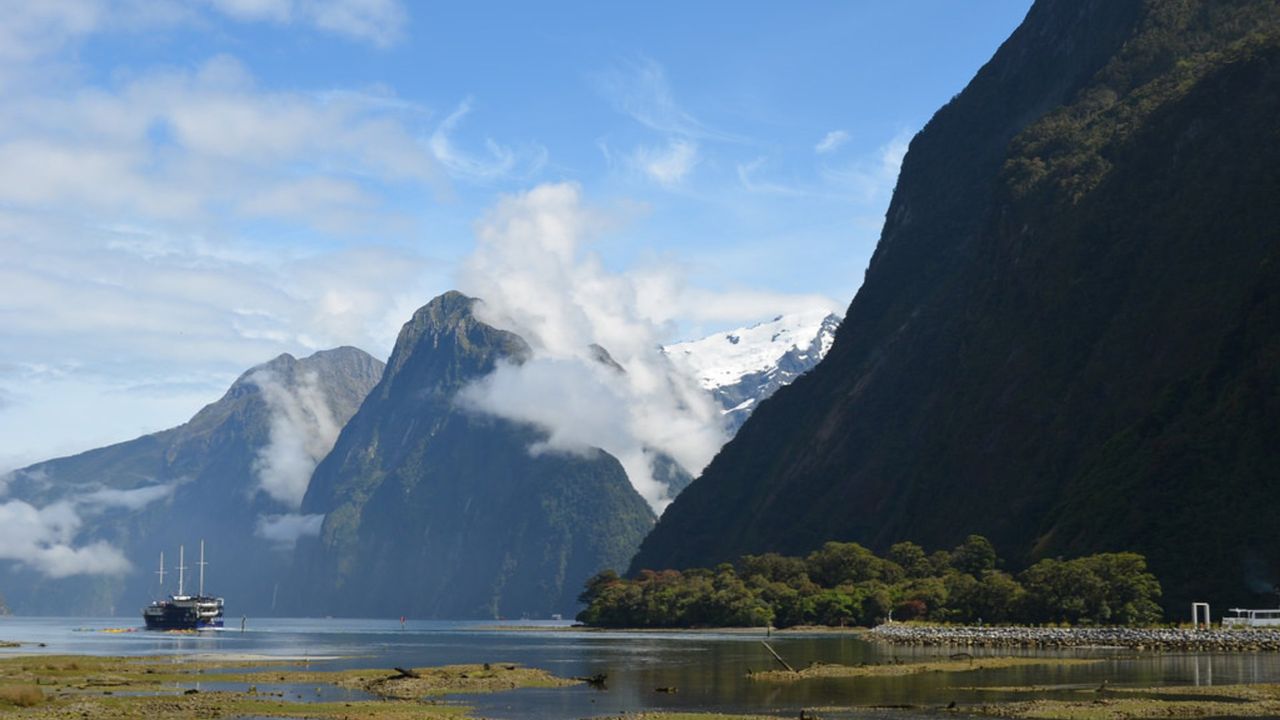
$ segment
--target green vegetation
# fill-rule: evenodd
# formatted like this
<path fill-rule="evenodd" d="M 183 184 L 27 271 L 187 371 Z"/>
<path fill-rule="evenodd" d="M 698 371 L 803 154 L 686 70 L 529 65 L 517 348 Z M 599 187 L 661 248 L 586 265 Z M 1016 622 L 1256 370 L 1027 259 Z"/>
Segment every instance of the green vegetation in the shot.
<path fill-rule="evenodd" d="M 893 545 L 883 558 L 856 543 L 829 542 L 804 558 L 771 554 L 743 556 L 736 565 L 723 564 L 714 569 L 643 571 L 634 579 L 622 579 L 611 569 L 590 578 L 579 600 L 587 606 L 577 618 L 588 625 L 611 627 L 725 627 L 821 625 L 873 625 L 886 619 L 1002 623 L 1064 623 L 1090 625 L 1143 625 L 1159 621 L 1161 588 L 1140 554 L 1105 553 L 1069 560 L 1045 559 L 1015 577 L 999 569 L 1000 561 L 990 541 L 973 534 L 953 550 L 928 553 L 910 541 Z"/>
<path fill-rule="evenodd" d="M 520 688 L 552 688 L 578 684 L 547 672 L 510 663 L 492 663 L 415 669 L 409 674 L 379 668 L 333 671 L 302 669 L 276 661 L 188 661 L 171 658 L 128 658 L 93 656 L 33 656 L 0 658 L 0 714 L 10 707 L 22 708 L 23 718 L 103 717 L 126 718 L 258 717 L 367 718 L 394 720 L 413 718 L 464 718 L 469 714 L 466 706 L 437 704 L 441 695 L 496 692 Z M 296 702 L 294 696 L 301 687 L 329 685 L 367 692 L 380 699 L 342 702 Z M 199 691 L 198 682 L 245 683 L 244 691 Z"/>

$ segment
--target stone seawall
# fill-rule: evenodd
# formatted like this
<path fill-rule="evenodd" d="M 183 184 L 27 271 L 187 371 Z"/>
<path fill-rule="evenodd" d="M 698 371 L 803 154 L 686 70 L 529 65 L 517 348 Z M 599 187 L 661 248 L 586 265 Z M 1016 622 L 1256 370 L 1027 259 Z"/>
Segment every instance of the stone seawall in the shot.
<path fill-rule="evenodd" d="M 1123 647 L 1137 650 L 1174 651 L 1280 652 L 1280 629 L 1217 629 L 1203 630 L 1152 628 L 1147 629 L 1114 627 L 1072 628 L 938 626 L 921 626 L 893 623 L 878 626 L 867 633 L 865 638 L 900 645 L 1044 649 L 1080 647 Z"/>

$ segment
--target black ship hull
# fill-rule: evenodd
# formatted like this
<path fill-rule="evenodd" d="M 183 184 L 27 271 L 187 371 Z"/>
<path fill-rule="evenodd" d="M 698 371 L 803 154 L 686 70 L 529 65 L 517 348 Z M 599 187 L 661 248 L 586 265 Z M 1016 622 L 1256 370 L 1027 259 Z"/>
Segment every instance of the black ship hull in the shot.
<path fill-rule="evenodd" d="M 223 628 L 222 602 L 221 598 L 195 597 L 171 597 L 170 599 L 153 603 L 142 611 L 146 629 L 161 630 L 193 630 Z"/>

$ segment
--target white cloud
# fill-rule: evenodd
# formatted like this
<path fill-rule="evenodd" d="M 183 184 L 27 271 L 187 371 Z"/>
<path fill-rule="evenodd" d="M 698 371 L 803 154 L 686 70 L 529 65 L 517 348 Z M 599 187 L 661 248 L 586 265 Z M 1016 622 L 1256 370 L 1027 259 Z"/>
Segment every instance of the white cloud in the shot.
<path fill-rule="evenodd" d="M 850 137 L 848 133 L 842 130 L 834 130 L 827 133 L 814 147 L 815 152 L 819 154 L 827 154 L 833 152 L 846 143 Z"/>
<path fill-rule="evenodd" d="M 51 578 L 58 578 L 82 574 L 101 574 L 116 575 L 128 571 L 131 566 L 119 550 L 103 541 L 75 547 L 74 542 L 82 521 L 71 502 L 57 502 L 40 509 L 23 501 L 14 500 L 0 504 L 0 559 L 16 561 Z"/>
<path fill-rule="evenodd" d="M 316 465 L 332 448 L 340 430 L 314 372 L 303 374 L 292 387 L 287 386 L 270 370 L 261 370 L 250 376 L 249 380 L 259 387 L 271 412 L 268 444 L 259 449 L 253 467 L 261 491 L 292 509 L 297 509 L 301 504 Z"/>
<path fill-rule="evenodd" d="M 655 148 L 638 148 L 633 154 L 631 160 L 636 167 L 651 179 L 665 186 L 673 186 L 684 182 L 698 162 L 698 145 L 692 141 L 680 139 L 673 139 L 665 147 Z"/>
<path fill-rule="evenodd" d="M 398 42 L 403 36 L 408 14 L 399 0 L 207 0 L 213 7 L 231 17 L 243 21 L 262 21 L 283 24 L 299 23 L 313 26 L 320 30 L 385 47 Z"/>
<path fill-rule="evenodd" d="M 272 543 L 280 550 L 291 550 L 300 538 L 317 536 L 320 532 L 325 515 L 321 514 L 276 514 L 259 516 L 254 534 Z"/>
<path fill-rule="evenodd" d="M 292 18 L 294 4 L 293 0 L 209 0 L 210 4 L 222 12 L 236 19 L 251 21 L 258 21 L 287 22 Z"/>
<path fill-rule="evenodd" d="M 111 509 L 136 511 L 172 495 L 180 481 L 151 485 L 130 489 L 100 488 L 64 498 L 40 507 L 21 500 L 11 500 L 0 504 L 0 560 L 12 560 L 52 578 L 89 574 L 119 574 L 131 570 L 130 564 L 119 549 L 103 540 L 81 545 L 76 542 L 85 514 L 95 514 Z M 41 472 L 22 472 L 25 481 L 39 484 L 46 481 Z M 9 473 L 0 478 L 0 496 L 15 478 L 15 473 Z"/>
<path fill-rule="evenodd" d="M 119 508 L 132 511 L 140 509 L 148 505 L 171 496 L 179 483 L 175 482 L 126 489 L 104 488 L 86 493 L 75 498 L 76 504 L 87 506 L 91 510 L 110 508 Z"/>
<path fill-rule="evenodd" d="M 433 156 L 416 138 L 416 115 L 350 95 L 321 96 L 259 90 L 245 68 L 232 58 L 220 55 L 193 72 L 166 71 L 144 74 L 112 89 L 80 87 L 57 93 L 38 89 L 11 99 L 0 111 L 0 201 L 24 208 L 78 207 L 85 213 L 191 222 L 255 218 L 265 214 L 328 229 L 334 212 L 345 212 L 376 229 L 380 208 L 370 200 L 383 186 L 401 184 L 441 188 L 442 177 Z"/>
<path fill-rule="evenodd" d="M 0 12 L 5 20 L 0 23 L 0 61 L 27 61 L 56 50 L 73 40 L 93 32 L 105 20 L 106 8 L 100 0 L 47 0 L 39 2 L 24 0 L 4 0 L 0 5 Z"/>
<path fill-rule="evenodd" d="M 489 138 L 485 143 L 487 157 L 469 154 L 456 147 L 452 138 L 462 120 L 471 110 L 471 99 L 462 102 L 457 109 L 443 120 L 430 137 L 428 144 L 435 158 L 455 177 L 481 182 L 507 178 L 513 176 L 528 177 L 537 173 L 546 162 L 547 152 L 540 145 L 520 153 Z"/>
<path fill-rule="evenodd" d="M 483 300 L 477 311 L 482 320 L 523 336 L 534 350 L 534 358 L 522 366 L 505 365 L 464 392 L 463 402 L 478 410 L 542 426 L 550 433 L 547 442 L 531 450 L 585 452 L 596 446 L 618 458 L 638 492 L 659 512 L 669 501 L 665 486 L 653 477 L 654 452 L 665 452 L 692 474 L 698 473 L 726 439 L 720 415 L 708 394 L 674 368 L 659 350 L 667 326 L 644 312 L 656 304 L 641 296 L 646 287 L 636 277 L 608 272 L 584 247 L 591 236 L 610 224 L 610 218 L 583 205 L 576 185 L 543 185 L 520 195 L 505 197 L 477 226 L 478 247 L 465 266 L 460 289 Z M 620 374 L 592 356 L 591 344 L 604 347 L 626 372 Z"/>

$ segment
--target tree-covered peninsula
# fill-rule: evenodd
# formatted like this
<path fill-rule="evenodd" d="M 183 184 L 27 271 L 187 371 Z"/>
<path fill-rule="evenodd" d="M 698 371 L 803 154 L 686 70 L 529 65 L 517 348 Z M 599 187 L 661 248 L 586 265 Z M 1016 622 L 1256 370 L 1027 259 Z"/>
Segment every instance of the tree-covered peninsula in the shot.
<path fill-rule="evenodd" d="M 1001 569 L 1002 563 L 989 540 L 973 534 L 956 548 L 929 553 L 911 541 L 894 544 L 883 558 L 856 543 L 830 542 L 802 558 L 777 554 L 749 555 L 711 569 L 642 571 L 629 580 L 608 569 L 591 578 L 579 599 L 586 607 L 576 618 L 590 626 L 647 628 L 827 625 L 831 626 L 874 625 L 889 619 L 969 623 L 1063 623 L 1075 625 L 1141 625 L 1159 622 L 1161 587 L 1142 555 L 1131 553 L 1100 553 L 1076 559 L 1043 559 L 1016 575 Z"/>

